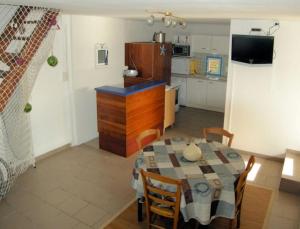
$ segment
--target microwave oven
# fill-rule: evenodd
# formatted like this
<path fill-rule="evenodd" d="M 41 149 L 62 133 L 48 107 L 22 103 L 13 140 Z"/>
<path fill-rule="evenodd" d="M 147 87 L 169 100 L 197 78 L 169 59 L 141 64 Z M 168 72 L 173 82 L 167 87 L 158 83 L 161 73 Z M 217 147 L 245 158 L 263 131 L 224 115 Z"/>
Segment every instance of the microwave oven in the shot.
<path fill-rule="evenodd" d="M 178 44 L 174 44 L 172 45 L 173 51 L 173 56 L 190 56 L 190 45 Z"/>

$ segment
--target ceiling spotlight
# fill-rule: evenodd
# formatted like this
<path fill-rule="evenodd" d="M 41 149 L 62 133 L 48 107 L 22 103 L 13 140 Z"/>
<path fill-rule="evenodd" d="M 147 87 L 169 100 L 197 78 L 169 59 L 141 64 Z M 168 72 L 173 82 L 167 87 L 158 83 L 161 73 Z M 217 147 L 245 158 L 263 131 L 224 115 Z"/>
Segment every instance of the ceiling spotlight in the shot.
<path fill-rule="evenodd" d="M 179 24 L 183 30 L 184 29 L 187 27 L 187 23 L 185 21 L 181 21 L 180 23 L 179 21 Z"/>
<path fill-rule="evenodd" d="M 151 15 L 147 18 L 147 24 L 149 25 L 153 25 L 154 23 L 154 17 L 155 16 Z"/>
<path fill-rule="evenodd" d="M 164 18 L 164 24 L 167 28 L 168 27 L 172 24 L 172 21 L 170 17 L 168 16 Z"/>
<path fill-rule="evenodd" d="M 176 27 L 177 23 L 177 21 L 176 20 L 172 20 L 172 27 Z"/>

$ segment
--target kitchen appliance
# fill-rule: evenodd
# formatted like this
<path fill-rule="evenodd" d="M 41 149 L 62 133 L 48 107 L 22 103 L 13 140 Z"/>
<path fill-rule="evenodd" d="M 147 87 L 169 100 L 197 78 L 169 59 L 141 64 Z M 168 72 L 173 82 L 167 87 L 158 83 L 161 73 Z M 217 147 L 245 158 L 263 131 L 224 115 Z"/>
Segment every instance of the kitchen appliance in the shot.
<path fill-rule="evenodd" d="M 183 77 L 178 77 L 172 76 L 171 79 L 171 86 L 175 87 L 176 91 L 175 98 L 175 108 L 176 112 L 179 111 L 180 105 L 185 106 L 186 104 L 187 85 L 187 78 Z"/>
<path fill-rule="evenodd" d="M 190 56 L 190 45 L 186 44 L 172 44 L 173 52 L 173 56 Z"/>
<path fill-rule="evenodd" d="M 232 48 L 231 59 L 239 62 L 251 64 L 272 64 L 273 58 L 274 40 L 274 36 L 268 36 L 246 35 L 242 35 L 232 34 Z"/>
<path fill-rule="evenodd" d="M 161 31 L 159 32 L 154 32 L 153 37 L 153 41 L 156 42 L 163 43 L 165 42 L 165 38 L 166 34 Z"/>

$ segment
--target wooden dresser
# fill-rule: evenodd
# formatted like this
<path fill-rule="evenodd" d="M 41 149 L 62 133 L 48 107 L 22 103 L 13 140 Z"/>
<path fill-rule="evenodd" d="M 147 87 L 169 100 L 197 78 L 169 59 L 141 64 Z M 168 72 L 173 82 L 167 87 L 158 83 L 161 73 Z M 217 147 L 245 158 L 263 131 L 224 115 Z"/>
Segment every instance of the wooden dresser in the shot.
<path fill-rule="evenodd" d="M 97 117 L 98 121 L 99 143 L 100 148 L 122 156 L 127 157 L 138 151 L 138 147 L 135 140 L 138 134 L 147 129 L 156 128 L 160 129 L 162 135 L 163 134 L 164 122 L 165 85 L 164 81 L 153 81 L 129 87 L 104 86 L 96 88 L 97 94 Z"/>

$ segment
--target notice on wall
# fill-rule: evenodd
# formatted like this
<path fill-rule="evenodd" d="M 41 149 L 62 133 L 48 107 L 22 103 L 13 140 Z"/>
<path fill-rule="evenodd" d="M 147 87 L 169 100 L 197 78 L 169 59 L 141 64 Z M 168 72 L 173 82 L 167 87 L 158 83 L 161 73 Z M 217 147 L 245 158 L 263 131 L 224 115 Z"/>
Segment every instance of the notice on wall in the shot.
<path fill-rule="evenodd" d="M 221 76 L 222 62 L 222 58 L 220 57 L 215 57 L 207 56 L 206 63 L 207 63 L 206 65 L 207 73 L 208 75 Z"/>

